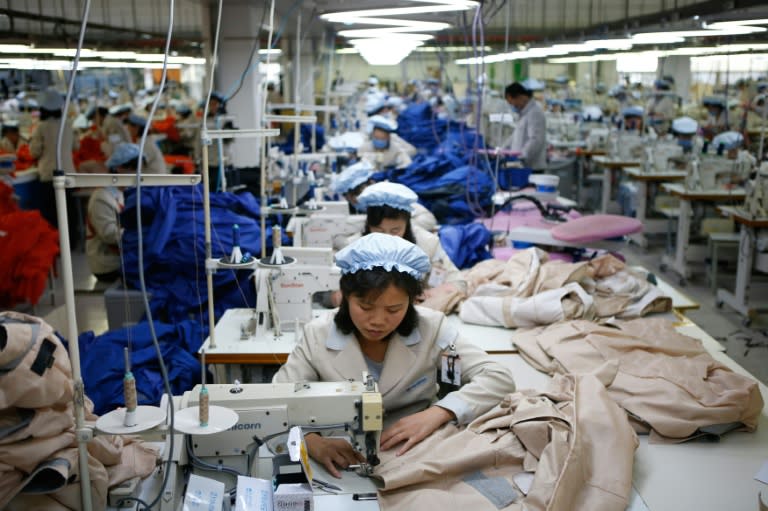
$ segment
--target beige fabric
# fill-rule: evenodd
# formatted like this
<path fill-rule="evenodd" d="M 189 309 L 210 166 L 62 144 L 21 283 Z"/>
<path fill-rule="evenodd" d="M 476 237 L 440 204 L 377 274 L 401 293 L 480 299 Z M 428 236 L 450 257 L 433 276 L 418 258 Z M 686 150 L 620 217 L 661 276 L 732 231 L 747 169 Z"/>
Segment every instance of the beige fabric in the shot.
<path fill-rule="evenodd" d="M 413 226 L 417 226 L 429 232 L 435 232 L 439 226 L 436 217 L 428 209 L 418 202 L 414 202 L 412 205 L 413 209 L 411 216 L 411 221 Z"/>
<path fill-rule="evenodd" d="M 13 312 L 2 312 L 0 316 L 0 326 L 4 327 L 7 337 L 5 346 L 0 345 L 0 371 L 11 370 L 7 373 L 0 372 L 0 411 L 14 406 L 24 408 L 40 408 L 66 404 L 73 398 L 73 389 L 70 363 L 65 349 L 54 333 L 52 328 L 40 319 L 29 315 Z M 41 375 L 35 372 L 35 362 L 41 357 L 39 361 L 43 366 Z M 40 351 L 49 348 L 53 349 L 46 358 Z"/>
<path fill-rule="evenodd" d="M 121 236 L 121 231 L 118 217 L 124 206 L 124 197 L 122 191 L 114 187 L 95 189 L 89 199 L 87 209 L 87 224 L 86 251 L 88 264 L 92 274 L 104 274 L 121 270 L 121 260 L 118 248 Z"/>
<path fill-rule="evenodd" d="M 402 456 L 382 452 L 383 462 L 375 472 L 385 485 L 378 495 L 381 510 L 444 509 L 538 511 L 590 510 L 595 511 L 625 511 L 631 490 L 633 454 L 637 446 L 637 438 L 627 423 L 623 413 L 608 397 L 603 384 L 593 376 L 555 377 L 546 392 L 523 391 L 506 396 L 500 404 L 462 430 L 448 424 Z M 493 502 L 467 482 L 468 477 L 480 474 L 516 490 L 518 495 L 514 501 Z M 531 490 L 525 496 L 515 484 L 515 476 L 527 471 L 535 471 Z"/>
<path fill-rule="evenodd" d="M 430 274 L 427 279 L 434 273 L 438 271 L 442 272 L 442 282 L 452 282 L 463 281 L 461 273 L 444 250 L 441 244 L 439 237 L 435 234 L 413 224 L 412 227 L 415 243 L 418 246 L 426 253 L 430 260 L 431 266 Z"/>
<path fill-rule="evenodd" d="M 421 307 L 416 307 L 419 317 L 417 329 L 406 339 L 395 333 L 389 341 L 379 385 L 387 415 L 402 409 L 426 408 L 435 400 L 437 392 L 437 371 L 441 362 L 441 355 L 454 343 L 461 360 L 461 390 L 450 393 L 437 404 L 454 412 L 460 423 L 467 423 L 497 404 L 502 397 L 515 389 L 512 376 L 506 368 L 493 361 L 481 350 L 460 336 L 457 330 L 446 322 L 444 314 Z M 353 334 L 345 335 L 338 331 L 330 314 L 306 324 L 302 339 L 272 381 L 279 382 L 360 380 L 362 373 L 368 369 L 359 345 Z"/>
<path fill-rule="evenodd" d="M 538 369 L 551 373 L 584 374 L 602 370 L 608 383 L 608 393 L 630 415 L 639 432 L 651 429 L 651 441 L 682 441 L 705 433 L 717 435 L 717 431 L 708 430 L 713 426 L 737 423 L 742 430 L 755 431 L 764 400 L 754 379 L 735 373 L 711 357 L 699 340 L 677 333 L 671 321 L 659 318 L 644 318 L 627 321 L 616 321 L 614 326 L 603 326 L 585 321 L 573 321 L 516 333 L 514 341 L 521 355 Z"/>
<path fill-rule="evenodd" d="M 49 325 L 34 317 L 12 312 L 0 313 L 0 323 L 6 333 L 4 343 L 0 342 L 0 367 L 8 371 L 0 373 L 0 509 L 39 510 L 80 509 L 79 460 L 74 428 L 73 391 L 68 355 Z M 147 477 L 154 469 L 158 453 L 131 438 L 99 436 L 88 443 L 89 463 L 94 509 L 105 509 L 109 484 L 117 484 L 134 477 Z M 98 419 L 91 412 L 93 405 L 86 398 L 86 421 Z"/>
<path fill-rule="evenodd" d="M 663 296 L 659 289 L 647 281 L 647 276 L 629 269 L 615 257 L 608 255 L 586 262 L 572 263 L 549 261 L 546 253 L 536 247 L 516 253 L 503 265 L 496 261 L 485 261 L 463 274 L 468 290 L 468 298 L 459 306 L 462 321 L 490 326 L 527 327 L 551 323 L 568 319 L 587 319 L 617 316 L 624 318 L 638 317 L 654 312 L 666 312 L 672 309 L 671 298 Z"/>
<path fill-rule="evenodd" d="M 122 143 L 130 143 L 131 139 L 130 134 L 122 119 L 109 114 L 103 121 L 102 130 L 105 139 L 101 147 L 104 154 L 109 157 L 117 146 Z"/>
<path fill-rule="evenodd" d="M 52 181 L 57 159 L 56 151 L 58 134 L 61 119 L 47 119 L 39 124 L 30 137 L 30 152 L 33 157 L 38 159 L 37 167 L 40 181 L 45 182 Z M 66 119 L 60 155 L 62 168 L 65 172 L 72 173 L 76 171 L 71 153 L 79 147 L 79 139 L 74 136 L 71 121 Z"/>
<path fill-rule="evenodd" d="M 454 312 L 462 301 L 465 299 L 466 295 L 461 286 L 458 286 L 452 283 L 446 283 L 435 288 L 428 290 L 429 295 L 420 305 L 446 314 L 450 314 Z"/>

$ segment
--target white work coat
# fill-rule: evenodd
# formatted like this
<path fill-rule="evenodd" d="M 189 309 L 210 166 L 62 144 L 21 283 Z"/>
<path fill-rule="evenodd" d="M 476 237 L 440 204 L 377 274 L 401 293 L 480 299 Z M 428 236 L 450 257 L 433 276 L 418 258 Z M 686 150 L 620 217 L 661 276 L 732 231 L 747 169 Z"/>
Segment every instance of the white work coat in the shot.
<path fill-rule="evenodd" d="M 383 150 L 376 150 L 370 140 L 363 143 L 358 152 L 361 157 L 373 163 L 377 169 L 383 169 L 393 167 L 400 169 L 404 168 L 410 165 L 412 160 L 408 153 L 408 148 L 404 146 L 405 142 L 400 139 L 403 143 L 397 142 L 392 133 L 389 146 Z"/>
<path fill-rule="evenodd" d="M 87 213 L 87 225 L 86 252 L 88 264 L 92 274 L 105 274 L 120 270 L 121 262 L 118 248 L 121 232 L 118 221 L 118 216 L 123 208 L 124 201 L 123 194 L 119 189 L 112 187 L 96 189 L 89 199 Z"/>
<path fill-rule="evenodd" d="M 418 325 L 408 337 L 402 337 L 396 332 L 389 341 L 378 386 L 383 399 L 385 417 L 398 411 L 412 413 L 425 408 L 435 401 L 438 389 L 438 378 L 442 355 L 453 344 L 460 357 L 462 387 L 446 396 L 435 404 L 454 412 L 460 425 L 468 423 L 500 402 L 503 397 L 515 390 L 514 379 L 507 369 L 489 358 L 484 351 L 462 338 L 457 329 L 449 325 L 443 313 L 417 306 Z M 355 334 L 344 334 L 338 330 L 333 320 L 333 312 L 326 316 L 316 319 L 306 325 L 302 339 L 273 379 L 275 383 L 286 382 L 361 380 L 363 372 L 369 369 Z"/>
<path fill-rule="evenodd" d="M 144 149 L 145 163 L 142 167 L 142 173 L 153 174 L 167 174 L 168 170 L 162 153 L 157 144 L 156 138 L 152 135 L 149 135 L 146 140 Z M 140 140 L 136 142 L 138 146 Z"/>
<path fill-rule="evenodd" d="M 56 149 L 59 127 L 62 119 L 49 118 L 39 124 L 30 139 L 30 152 L 33 157 L 38 159 L 37 167 L 40 182 L 49 182 L 53 180 L 53 172 L 57 166 Z M 71 121 L 67 120 L 64 129 L 60 154 L 61 158 L 62 171 L 74 174 L 75 170 L 72 154 L 79 146 L 79 140 L 74 136 Z"/>
<path fill-rule="evenodd" d="M 546 121 L 544 112 L 536 100 L 531 98 L 521 112 L 512 135 L 505 144 L 509 150 L 520 153 L 520 159 L 525 167 L 537 170 L 545 170 L 547 165 L 546 158 Z"/>
<path fill-rule="evenodd" d="M 121 119 L 109 114 L 104 120 L 101 128 L 104 135 L 105 140 L 102 144 L 102 152 L 109 158 L 116 147 L 122 143 L 131 143 L 131 138 L 128 130 Z"/>

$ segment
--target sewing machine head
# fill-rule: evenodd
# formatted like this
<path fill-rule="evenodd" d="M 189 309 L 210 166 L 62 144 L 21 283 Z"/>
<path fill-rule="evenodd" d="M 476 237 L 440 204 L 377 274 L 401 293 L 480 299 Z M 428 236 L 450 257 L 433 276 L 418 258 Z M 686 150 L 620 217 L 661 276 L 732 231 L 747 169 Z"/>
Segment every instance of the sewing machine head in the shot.
<path fill-rule="evenodd" d="M 312 309 L 312 297 L 316 292 L 338 290 L 340 271 L 333 262 L 333 250 L 327 248 L 281 247 L 284 257 L 296 259 L 294 263 L 280 266 L 258 268 L 255 274 L 257 295 L 256 313 L 261 316 L 257 322 L 261 325 L 270 325 L 266 328 L 275 328 L 276 332 L 284 331 L 294 331 L 297 325 L 305 324 L 313 318 Z M 273 321 L 280 321 L 279 325 Z"/>
<path fill-rule="evenodd" d="M 721 187 L 724 185 L 740 182 L 746 177 L 742 167 L 743 163 L 739 160 L 735 160 L 719 156 L 708 155 L 704 154 L 699 158 L 695 158 L 690 161 L 687 168 L 688 172 L 685 183 L 688 190 L 713 190 Z"/>
<path fill-rule="evenodd" d="M 655 145 L 646 147 L 646 162 L 651 167 L 653 172 L 664 172 L 669 170 L 672 162 L 669 160 L 680 161 L 683 157 L 683 148 L 674 141 L 659 141 Z"/>
<path fill-rule="evenodd" d="M 755 218 L 764 218 L 768 217 L 768 162 L 763 162 L 759 170 L 754 173 L 754 178 L 746 182 L 746 195 L 744 205 L 744 210 Z"/>
<path fill-rule="evenodd" d="M 228 430 L 214 435 L 191 436 L 195 455 L 202 458 L 242 457 L 249 451 L 249 446 L 265 444 L 274 455 L 284 453 L 288 430 L 293 426 L 301 426 L 306 432 L 315 430 L 348 437 L 355 448 L 364 454 L 370 470 L 379 463 L 378 454 L 380 433 L 383 428 L 383 413 L 382 400 L 375 382 L 365 374 L 366 382 L 353 381 L 257 384 L 221 384 L 207 385 L 210 405 L 230 408 L 238 413 L 238 422 Z M 198 406 L 200 390 L 199 385 L 183 395 L 179 408 Z"/>

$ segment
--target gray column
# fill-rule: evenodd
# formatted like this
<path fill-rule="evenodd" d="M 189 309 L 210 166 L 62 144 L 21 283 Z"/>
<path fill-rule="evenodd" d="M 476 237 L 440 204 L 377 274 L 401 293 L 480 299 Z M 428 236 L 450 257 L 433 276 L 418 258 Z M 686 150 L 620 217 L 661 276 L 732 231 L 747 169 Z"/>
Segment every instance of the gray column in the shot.
<path fill-rule="evenodd" d="M 690 56 L 683 56 L 676 55 L 667 57 L 664 61 L 663 75 L 671 75 L 675 80 L 675 88 L 676 92 L 682 99 L 684 103 L 689 100 L 691 81 L 691 69 Z M 659 61 L 661 65 L 662 60 Z"/>

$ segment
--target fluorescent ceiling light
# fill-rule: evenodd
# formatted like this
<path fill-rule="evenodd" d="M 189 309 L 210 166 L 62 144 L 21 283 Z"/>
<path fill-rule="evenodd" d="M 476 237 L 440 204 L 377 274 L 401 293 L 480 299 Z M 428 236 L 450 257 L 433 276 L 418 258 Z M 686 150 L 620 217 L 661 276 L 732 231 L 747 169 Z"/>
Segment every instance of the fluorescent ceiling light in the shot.
<path fill-rule="evenodd" d="M 261 49 L 257 52 L 261 55 L 278 55 L 282 54 L 282 50 L 278 48 L 276 49 Z"/>
<path fill-rule="evenodd" d="M 447 46 L 443 47 L 437 46 L 427 46 L 421 47 L 415 49 L 416 52 L 431 53 L 435 53 L 443 51 L 446 52 L 473 52 L 474 50 L 487 52 L 492 50 L 492 48 L 488 46 L 483 47 L 461 46 Z"/>
<path fill-rule="evenodd" d="M 364 17 L 396 16 L 440 12 L 448 12 L 468 10 L 476 7 L 479 2 L 471 1 L 439 2 L 429 2 L 429 0 L 425 0 L 421 3 L 430 3 L 430 5 L 415 7 L 411 7 L 349 11 L 325 14 L 320 16 L 323 20 L 334 23 L 345 23 L 356 22 L 351 20 Z"/>
<path fill-rule="evenodd" d="M 610 49 L 615 50 L 630 49 L 632 46 L 632 39 L 628 38 L 616 38 L 612 39 L 603 39 L 587 40 L 583 44 L 594 49 Z"/>
<path fill-rule="evenodd" d="M 646 33 L 644 34 L 636 34 L 631 37 L 632 43 L 636 45 L 655 44 L 672 44 L 681 43 L 685 41 L 684 37 L 662 33 L 658 33 L 650 36 Z"/>
<path fill-rule="evenodd" d="M 394 34 L 415 36 L 420 38 L 419 40 L 425 41 L 433 38 L 435 36 L 424 34 L 418 34 L 410 33 L 410 29 L 407 27 L 392 27 L 394 28 L 380 29 L 371 29 L 349 30 L 342 31 L 338 33 L 339 36 L 347 38 L 373 38 L 384 39 Z"/>
<path fill-rule="evenodd" d="M 337 54 L 355 54 L 359 53 L 357 49 L 355 48 L 340 48 L 342 49 L 338 49 L 334 52 Z"/>
<path fill-rule="evenodd" d="M 372 38 L 349 41 L 355 46 L 363 58 L 371 65 L 376 65 L 385 66 L 398 64 L 417 47 L 423 44 L 424 42 L 412 39 L 390 38 L 383 40 Z"/>

